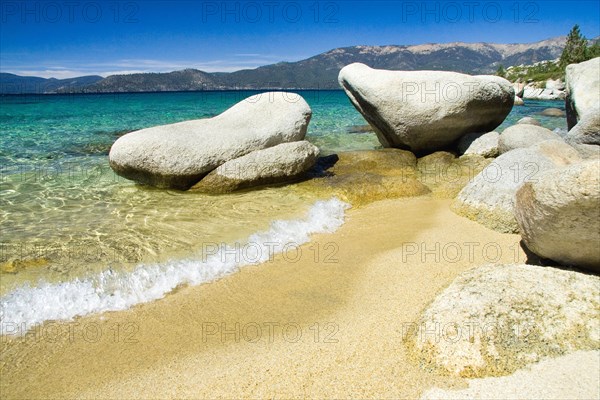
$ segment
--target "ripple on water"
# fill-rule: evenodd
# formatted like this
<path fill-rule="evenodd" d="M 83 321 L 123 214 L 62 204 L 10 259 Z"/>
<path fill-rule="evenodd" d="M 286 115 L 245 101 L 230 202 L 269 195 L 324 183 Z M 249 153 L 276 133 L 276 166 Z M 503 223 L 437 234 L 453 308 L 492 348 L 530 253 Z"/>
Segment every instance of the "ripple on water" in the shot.
<path fill-rule="evenodd" d="M 116 270 L 130 270 L 140 263 L 183 257 L 202 248 L 202 243 L 230 241 L 245 238 L 251 233 L 265 229 L 271 220 L 293 218 L 304 212 L 315 199 L 312 195 L 283 187 L 221 196 L 158 190 L 139 186 L 116 176 L 108 166 L 106 155 L 115 139 L 135 129 L 216 115 L 251 94 L 246 92 L 226 93 L 182 93 L 69 96 L 36 96 L 21 104 L 25 99 L 1 98 L 0 112 L 0 166 L 0 222 L 2 253 L 0 261 L 0 293 L 23 282 L 62 281 L 109 268 Z M 348 132 L 349 127 L 366 125 L 363 117 L 356 111 L 342 91 L 301 92 L 314 112 L 306 139 L 317 145 L 324 155 L 343 151 L 381 148 L 375 134 L 368 132 Z M 560 102 L 527 101 L 524 107 L 515 107 L 499 131 L 528 115 L 538 118 L 545 127 L 566 129 L 566 119 L 536 115 L 548 107 L 565 108 Z"/>
<path fill-rule="evenodd" d="M 117 270 L 130 270 L 140 263 L 159 262 L 188 255 L 201 250 L 208 243 L 229 242 L 245 238 L 252 233 L 266 228 L 273 219 L 292 218 L 306 211 L 316 197 L 306 194 L 299 194 L 284 187 L 220 196 L 208 196 L 197 193 L 157 190 L 122 180 L 114 182 L 90 185 L 84 181 L 57 175 L 57 180 L 22 182 L 17 175 L 6 177 L 3 188 L 1 221 L 4 252 L 0 268 L 2 275 L 0 289 L 2 293 L 24 282 L 35 282 L 40 279 L 56 282 L 84 276 L 110 268 Z M 15 268 L 15 259 L 23 260 Z M 10 212 L 6 212 L 4 206 L 10 206 Z"/>

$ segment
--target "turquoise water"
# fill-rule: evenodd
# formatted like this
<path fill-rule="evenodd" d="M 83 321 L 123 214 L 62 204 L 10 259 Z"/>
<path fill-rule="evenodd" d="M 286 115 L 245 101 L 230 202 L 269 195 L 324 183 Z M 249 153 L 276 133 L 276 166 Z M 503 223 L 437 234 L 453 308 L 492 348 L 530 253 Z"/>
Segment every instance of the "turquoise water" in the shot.
<path fill-rule="evenodd" d="M 47 96 L 0 96 L 0 226 L 2 253 L 0 257 L 0 293 L 27 282 L 68 280 L 106 269 L 130 269 L 141 262 L 161 262 L 199 251 L 204 243 L 234 240 L 266 228 L 273 219 L 296 217 L 307 210 L 316 199 L 307 194 L 300 194 L 285 187 L 225 196 L 210 196 L 142 187 L 116 176 L 108 167 L 107 154 L 113 142 L 126 132 L 152 126 L 214 116 L 256 92 L 241 91 Z M 342 91 L 299 91 L 314 111 L 306 138 L 321 148 L 323 153 L 378 148 L 379 144 L 373 133 L 357 133 L 354 127 L 365 125 L 364 119 L 352 106 Z M 528 101 L 526 106 L 514 108 L 499 130 L 528 115 L 536 116 L 548 128 L 566 130 L 565 118 L 539 117 L 538 113 L 548 107 L 564 108 L 564 102 Z"/>

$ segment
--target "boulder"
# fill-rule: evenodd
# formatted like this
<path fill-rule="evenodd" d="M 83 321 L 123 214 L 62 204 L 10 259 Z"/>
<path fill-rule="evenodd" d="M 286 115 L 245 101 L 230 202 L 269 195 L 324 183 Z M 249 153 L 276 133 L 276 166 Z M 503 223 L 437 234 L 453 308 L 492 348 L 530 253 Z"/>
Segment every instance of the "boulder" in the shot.
<path fill-rule="evenodd" d="M 299 178 L 316 163 L 319 153 L 319 148 L 306 141 L 285 143 L 266 149 L 254 151 L 244 156 L 226 162 L 211 172 L 199 182 L 190 189 L 209 193 L 226 193 L 241 189 L 271 184 L 277 184 L 291 181 Z"/>
<path fill-rule="evenodd" d="M 539 143 L 531 147 L 512 150 L 501 155 L 479 173 L 461 190 L 452 206 L 453 211 L 497 231 L 507 233 L 518 233 L 518 226 L 514 214 L 514 199 L 517 191 L 524 183 L 537 179 L 540 173 L 573 163 L 582 161 L 577 151 L 562 140 L 553 140 Z"/>
<path fill-rule="evenodd" d="M 537 180 L 524 184 L 517 192 L 515 206 L 515 215 L 524 242 L 531 251 L 541 257 L 553 260 L 565 265 L 592 269 L 596 272 L 600 272 L 600 160 L 590 160 L 540 174 Z"/>
<path fill-rule="evenodd" d="M 489 132 L 487 133 L 473 133 L 465 135 L 458 141 L 458 150 L 462 155 L 474 154 L 489 158 L 497 157 L 499 155 L 498 144 L 500 136 L 498 132 Z"/>
<path fill-rule="evenodd" d="M 517 121 L 516 125 L 517 124 L 527 124 L 531 125 L 542 126 L 540 122 L 536 119 L 531 117 L 524 117 Z"/>
<path fill-rule="evenodd" d="M 573 143 L 596 145 L 600 145 L 600 108 L 594 112 L 585 114 L 574 127 L 569 130 L 566 136 L 568 142 Z"/>
<path fill-rule="evenodd" d="M 525 83 L 518 82 L 514 82 L 516 83 L 513 83 L 513 88 L 516 97 L 523 98 L 524 89 L 526 85 Z"/>
<path fill-rule="evenodd" d="M 522 99 L 541 100 L 559 100 L 563 99 L 567 96 L 564 91 L 556 89 L 542 88 L 534 87 L 536 86 L 527 85 L 524 89 Z"/>
<path fill-rule="evenodd" d="M 548 79 L 546 82 L 545 87 L 546 89 L 553 90 L 564 91 L 566 86 L 565 85 L 560 79 L 556 80 Z"/>
<path fill-rule="evenodd" d="M 500 154 L 502 154 L 514 149 L 521 148 L 525 148 L 546 140 L 562 140 L 562 138 L 557 134 L 543 127 L 530 124 L 518 124 L 507 128 L 499 135 L 498 146 Z"/>
<path fill-rule="evenodd" d="M 515 96 L 514 103 L 515 106 L 521 106 L 525 104 L 523 99 L 517 96 Z"/>
<path fill-rule="evenodd" d="M 557 108 L 547 108 L 540 112 L 540 115 L 544 116 L 553 117 L 563 117 L 567 114 L 562 110 Z"/>
<path fill-rule="evenodd" d="M 112 146 L 109 156 L 110 165 L 118 175 L 142 183 L 163 188 L 187 189 L 196 183 L 211 171 L 227 161 L 240 157 L 253 151 L 267 148 L 283 143 L 304 140 L 311 113 L 311 109 L 301 96 L 280 92 L 271 92 L 252 96 L 238 103 L 221 114 L 212 118 L 187 121 L 144 129 L 126 134 L 117 140 Z"/>
<path fill-rule="evenodd" d="M 416 153 L 429 153 L 447 147 L 467 133 L 491 131 L 501 124 L 512 108 L 514 100 L 514 91 L 509 81 L 496 76 L 473 76 L 443 71 L 393 71 L 373 69 L 363 64 L 355 63 L 343 68 L 339 74 L 339 82 L 355 107 L 365 118 L 373 128 L 382 146 L 406 149 Z"/>
<path fill-rule="evenodd" d="M 506 375 L 546 357 L 556 357 L 572 351 L 597 349 L 600 344 L 600 277 L 557 268 L 518 264 L 500 265 L 489 264 L 463 272 L 428 307 L 417 322 L 403 327 L 405 340 L 423 367 L 465 377 L 473 377 Z"/>
<path fill-rule="evenodd" d="M 600 57 L 577 64 L 571 64 L 566 67 L 566 91 L 567 95 L 565 103 L 567 112 L 567 121 L 569 129 L 573 128 L 585 114 L 597 114 L 600 103 Z"/>

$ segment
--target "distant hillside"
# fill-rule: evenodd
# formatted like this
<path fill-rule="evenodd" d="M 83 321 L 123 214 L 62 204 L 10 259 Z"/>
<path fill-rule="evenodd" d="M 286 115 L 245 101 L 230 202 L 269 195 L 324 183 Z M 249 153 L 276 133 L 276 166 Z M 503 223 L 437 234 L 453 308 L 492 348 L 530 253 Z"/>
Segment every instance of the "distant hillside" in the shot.
<path fill-rule="evenodd" d="M 220 84 L 236 85 L 240 87 L 259 88 L 266 83 L 268 87 L 297 88 L 321 88 L 325 89 L 338 88 L 337 78 L 340 68 L 354 62 L 360 62 L 375 68 L 398 70 L 416 70 L 421 69 L 446 70 L 469 73 L 494 73 L 499 64 L 512 65 L 524 63 L 532 63 L 543 60 L 550 60 L 559 57 L 567 39 L 562 37 L 531 44 L 510 44 L 464 43 L 430 44 L 411 46 L 357 46 L 335 49 L 308 59 L 292 63 L 280 63 L 257 68 L 253 70 L 243 70 L 228 74 Z"/>
<path fill-rule="evenodd" d="M 66 79 L 44 78 L 27 76 L 23 76 L 7 73 L 0 73 L 0 94 L 28 94 L 55 93 L 63 91 L 79 91 L 104 79 L 100 76 L 84 76 Z"/>
<path fill-rule="evenodd" d="M 187 69 L 168 73 L 142 73 L 123 75 L 112 75 L 85 88 L 85 92 L 141 92 L 164 91 L 183 91 L 198 90 L 204 87 L 215 89 L 214 82 L 214 78 L 208 73 L 193 69 Z"/>
<path fill-rule="evenodd" d="M 340 69 L 345 65 L 355 62 L 364 63 L 372 67 L 396 70 L 415 70 L 419 69 L 446 70 L 469 73 L 494 73 L 500 63 L 505 66 L 534 63 L 559 58 L 566 41 L 565 36 L 529 44 L 454 43 L 405 46 L 392 45 L 386 46 L 355 46 L 335 49 L 298 62 L 282 62 L 253 69 L 227 73 L 208 73 L 193 69 L 189 69 L 167 73 L 148 73 L 124 75 L 114 75 L 85 84 L 77 83 L 55 87 L 54 92 L 62 93 L 69 92 L 101 93 L 110 92 L 176 91 L 239 89 L 264 89 L 275 88 L 298 89 L 338 89 L 337 77 Z"/>

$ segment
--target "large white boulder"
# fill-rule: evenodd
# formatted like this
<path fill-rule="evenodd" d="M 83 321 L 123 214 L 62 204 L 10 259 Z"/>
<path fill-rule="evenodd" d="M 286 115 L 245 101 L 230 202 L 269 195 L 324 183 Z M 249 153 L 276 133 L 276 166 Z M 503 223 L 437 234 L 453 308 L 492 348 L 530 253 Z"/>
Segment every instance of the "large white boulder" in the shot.
<path fill-rule="evenodd" d="M 524 184 L 517 192 L 515 206 L 515 215 L 523 240 L 529 249 L 541 257 L 551 259 L 564 265 L 588 268 L 600 273 L 600 160 L 596 159 L 541 173 L 536 181 Z"/>
<path fill-rule="evenodd" d="M 529 147 L 543 141 L 550 140 L 562 140 L 562 138 L 557 134 L 545 128 L 531 124 L 522 123 L 518 123 L 507 128 L 500 134 L 498 141 L 498 147 L 500 154 L 502 154 L 514 149 Z"/>
<path fill-rule="evenodd" d="M 562 166 L 581 161 L 581 157 L 575 149 L 560 139 L 541 142 L 531 147 L 515 149 L 501 155 L 476 176 L 461 190 L 451 208 L 458 214 L 478 222 L 496 231 L 507 233 L 518 233 L 518 226 L 514 214 L 514 201 L 517 190 L 526 182 L 537 180 L 541 173 Z"/>
<path fill-rule="evenodd" d="M 464 135 L 470 133 L 491 131 L 502 123 L 512 108 L 514 100 L 514 91 L 510 82 L 497 76 L 472 76 L 453 72 L 439 71 L 394 71 L 373 69 L 363 64 L 355 63 L 343 68 L 339 74 L 339 82 L 353 104 L 373 128 L 383 146 L 402 148 L 418 153 L 429 153 L 447 147 Z"/>
<path fill-rule="evenodd" d="M 211 193 L 225 193 L 246 188 L 287 182 L 298 178 L 309 169 L 315 165 L 319 154 L 319 149 L 308 141 L 301 141 L 289 143 L 283 143 L 267 149 L 258 150 L 236 159 L 228 161 L 211 172 L 190 189 Z"/>
<path fill-rule="evenodd" d="M 256 95 L 243 100 L 214 118 L 194 120 L 149 128 L 129 133 L 120 138 L 113 144 L 109 156 L 110 166 L 121 176 L 146 184 L 166 188 L 188 189 L 208 173 L 227 161 L 240 157 L 253 151 L 267 148 L 283 143 L 304 140 L 312 110 L 301 96 L 282 92 L 270 92 Z"/>
<path fill-rule="evenodd" d="M 566 69 L 566 91 L 567 95 L 566 100 L 567 120 L 569 129 L 573 128 L 581 118 L 588 114 L 598 113 L 600 106 L 600 57 L 598 57 L 581 63 L 568 65 Z"/>
<path fill-rule="evenodd" d="M 598 276 L 555 268 L 521 264 L 498 265 L 489 264 L 464 272 L 429 305 L 418 322 L 413 325 L 411 330 L 404 327 L 406 337 L 423 365 L 449 373 L 467 377 L 477 377 L 489 375 L 505 375 L 543 358 L 562 355 L 572 351 L 597 349 L 600 344 L 600 280 Z"/>

